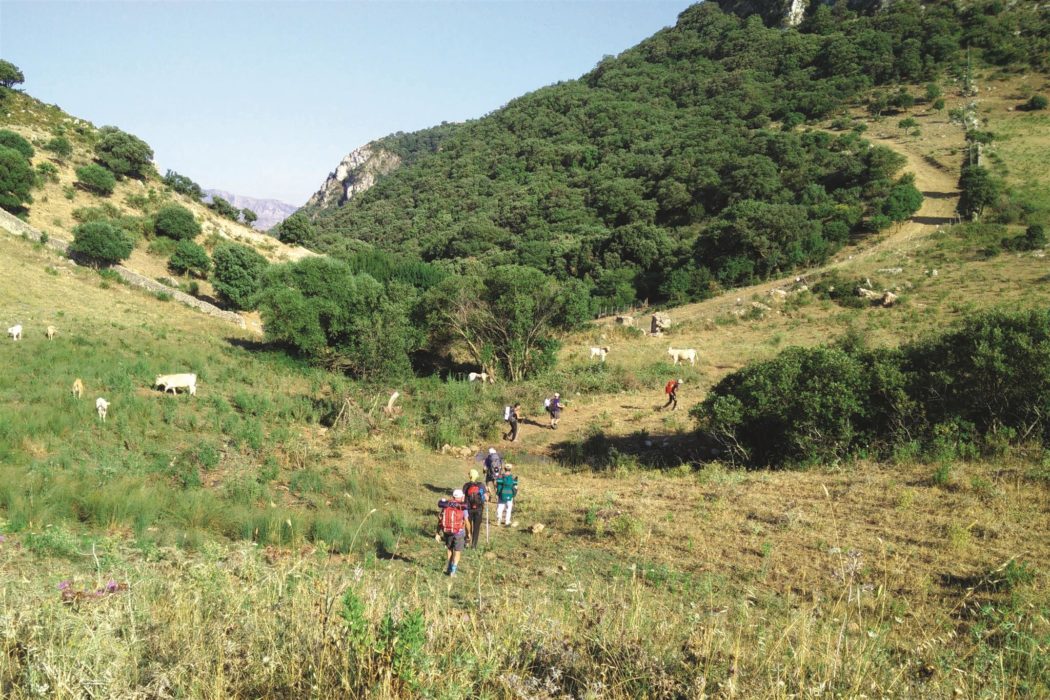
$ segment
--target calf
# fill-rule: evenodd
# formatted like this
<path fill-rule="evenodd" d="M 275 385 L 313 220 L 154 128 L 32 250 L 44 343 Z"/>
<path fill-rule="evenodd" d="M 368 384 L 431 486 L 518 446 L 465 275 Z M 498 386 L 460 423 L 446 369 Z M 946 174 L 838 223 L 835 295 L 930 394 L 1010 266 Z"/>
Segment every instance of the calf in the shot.
<path fill-rule="evenodd" d="M 81 398 L 84 391 L 84 386 L 82 381 L 80 378 L 76 378 L 72 386 L 72 393 L 78 401 Z"/>
<path fill-rule="evenodd" d="M 102 422 L 106 421 L 107 412 L 109 404 L 109 402 L 103 398 L 100 397 L 96 399 L 96 407 L 99 417 Z"/>
<path fill-rule="evenodd" d="M 597 357 L 600 361 L 604 363 L 607 355 L 610 349 L 609 347 L 590 347 L 590 358 L 593 359 Z"/>
<path fill-rule="evenodd" d="M 21 338 L 23 329 L 21 324 L 17 324 L 7 329 L 7 334 L 12 337 L 13 341 L 19 341 Z"/>
<path fill-rule="evenodd" d="M 677 365 L 680 361 L 684 361 L 688 360 L 691 366 L 695 365 L 697 353 L 696 349 L 675 349 L 669 346 L 668 353 L 673 360 L 673 364 Z"/>
<path fill-rule="evenodd" d="M 486 383 L 490 381 L 488 373 L 484 372 L 476 373 L 478 372 L 470 372 L 468 375 L 468 381 L 472 382 L 480 380 L 482 383 Z"/>
<path fill-rule="evenodd" d="M 57 331 L 54 326 L 48 325 L 46 331 L 46 336 L 49 341 L 53 339 Z"/>
<path fill-rule="evenodd" d="M 196 374 L 173 374 L 171 375 L 158 375 L 155 380 L 154 386 L 162 386 L 165 393 L 170 390 L 173 394 L 177 393 L 176 389 L 187 389 L 191 395 L 195 395 L 197 376 Z"/>

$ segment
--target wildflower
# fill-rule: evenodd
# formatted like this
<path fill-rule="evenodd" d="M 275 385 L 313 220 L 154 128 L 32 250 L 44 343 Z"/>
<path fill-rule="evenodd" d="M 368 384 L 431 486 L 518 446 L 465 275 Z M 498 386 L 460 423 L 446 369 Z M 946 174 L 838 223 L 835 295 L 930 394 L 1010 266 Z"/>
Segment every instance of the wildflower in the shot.
<path fill-rule="evenodd" d="M 61 591 L 65 591 L 70 588 L 72 582 L 69 580 L 65 580 L 57 584 L 57 589 Z"/>

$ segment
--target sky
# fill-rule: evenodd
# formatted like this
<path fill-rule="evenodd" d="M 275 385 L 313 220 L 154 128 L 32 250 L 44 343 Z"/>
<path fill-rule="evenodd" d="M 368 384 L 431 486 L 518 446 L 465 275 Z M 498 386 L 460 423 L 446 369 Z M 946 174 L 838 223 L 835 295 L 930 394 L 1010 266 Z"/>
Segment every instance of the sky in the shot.
<path fill-rule="evenodd" d="M 25 75 L 24 92 L 97 125 L 114 125 L 145 140 L 153 148 L 160 173 L 172 169 L 207 187 L 242 195 L 302 205 L 348 152 L 386 134 L 483 116 L 522 94 L 588 72 L 604 55 L 615 55 L 673 23 L 691 0 L 480 0 L 384 1 L 250 0 L 145 2 L 0 0 L 0 57 L 18 66 Z"/>

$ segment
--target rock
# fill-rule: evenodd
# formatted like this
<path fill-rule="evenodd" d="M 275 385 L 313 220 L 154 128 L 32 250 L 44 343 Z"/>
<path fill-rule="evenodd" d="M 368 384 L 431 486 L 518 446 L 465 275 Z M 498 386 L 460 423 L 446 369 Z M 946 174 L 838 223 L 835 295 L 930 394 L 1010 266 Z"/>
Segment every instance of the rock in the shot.
<path fill-rule="evenodd" d="M 545 527 L 544 523 L 535 523 L 531 528 L 531 532 L 534 534 L 538 534 L 544 531 Z"/>
<path fill-rule="evenodd" d="M 904 269 L 900 267 L 894 267 L 892 268 L 883 268 L 876 271 L 882 274 L 900 274 Z"/>
<path fill-rule="evenodd" d="M 655 335 L 670 329 L 672 325 L 671 317 L 663 313 L 654 313 L 651 318 L 651 328 L 650 332 Z"/>
<path fill-rule="evenodd" d="M 770 307 L 758 301 L 750 303 L 752 308 L 764 313 L 771 311 L 771 307 Z"/>
<path fill-rule="evenodd" d="M 401 158 L 392 152 L 370 143 L 349 153 L 329 176 L 319 190 L 309 199 L 308 204 L 323 207 L 342 206 L 354 196 L 371 188 L 380 177 L 394 171 L 401 163 Z"/>
<path fill-rule="evenodd" d="M 512 528 L 517 528 L 519 524 L 518 521 L 513 521 L 511 525 Z"/>
<path fill-rule="evenodd" d="M 781 301 L 785 300 L 787 296 L 787 292 L 781 289 L 773 289 L 769 291 L 769 295 L 774 302 Z"/>
<path fill-rule="evenodd" d="M 634 327 L 635 323 L 635 319 L 631 316 L 625 315 L 619 315 L 615 317 L 615 319 L 617 324 L 623 326 L 630 327 Z"/>
<path fill-rule="evenodd" d="M 483 556 L 486 560 L 495 560 L 497 557 L 495 553 L 491 551 L 487 551 Z"/>
<path fill-rule="evenodd" d="M 857 296 L 868 299 L 878 298 L 880 295 L 876 292 L 870 289 L 863 287 L 857 287 L 855 292 Z"/>
<path fill-rule="evenodd" d="M 882 296 L 881 302 L 883 307 L 889 307 L 894 305 L 898 299 L 898 296 L 892 292 L 888 291 Z"/>

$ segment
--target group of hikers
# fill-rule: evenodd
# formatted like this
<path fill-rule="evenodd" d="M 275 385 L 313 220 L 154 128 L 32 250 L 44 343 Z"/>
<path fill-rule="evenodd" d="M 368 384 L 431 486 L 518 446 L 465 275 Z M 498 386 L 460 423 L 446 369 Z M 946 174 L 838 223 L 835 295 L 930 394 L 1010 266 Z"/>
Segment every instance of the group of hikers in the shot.
<path fill-rule="evenodd" d="M 477 469 L 469 470 L 469 481 L 461 488 L 453 491 L 451 498 L 444 498 L 439 501 L 439 526 L 435 539 L 445 542 L 447 556 L 445 574 L 455 577 L 461 554 L 468 544 L 476 550 L 480 534 L 483 518 L 487 533 L 487 505 L 492 498 L 497 502 L 496 514 L 497 526 L 511 526 L 514 500 L 518 492 L 518 478 L 512 473 L 513 465 L 505 462 L 495 448 L 490 447 L 484 461 L 485 473 L 484 483 L 479 480 L 480 475 Z"/>
<path fill-rule="evenodd" d="M 479 480 L 480 475 L 477 469 L 469 470 L 469 481 L 460 489 L 455 489 L 450 498 L 439 499 L 439 527 L 434 539 L 444 542 L 447 552 L 445 574 L 455 577 L 462 552 L 468 545 L 476 550 L 484 516 L 487 535 L 487 503 L 495 499 L 497 526 L 511 526 L 514 499 L 518 492 L 518 478 L 512 473 L 513 465 L 505 462 L 494 447 L 490 447 L 484 461 L 485 473 L 484 483 Z M 504 421 L 510 425 L 503 438 L 516 443 L 522 415 L 520 402 L 504 408 Z M 560 394 L 556 392 L 551 398 L 545 399 L 544 407 L 549 416 L 551 429 L 556 430 L 564 407 Z M 669 408 L 677 410 L 677 392 L 682 382 L 681 378 L 669 380 L 664 389 L 668 401 L 659 410 Z"/>

